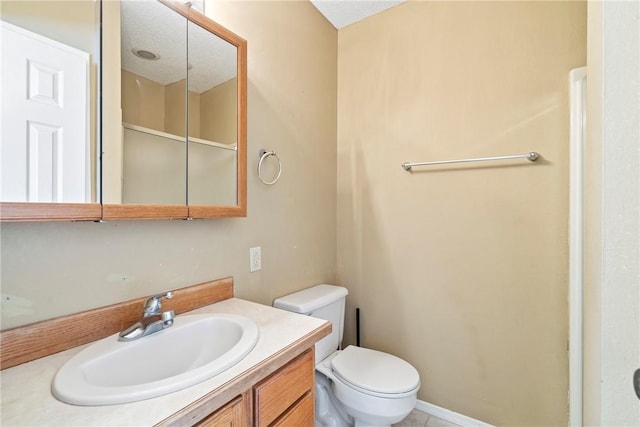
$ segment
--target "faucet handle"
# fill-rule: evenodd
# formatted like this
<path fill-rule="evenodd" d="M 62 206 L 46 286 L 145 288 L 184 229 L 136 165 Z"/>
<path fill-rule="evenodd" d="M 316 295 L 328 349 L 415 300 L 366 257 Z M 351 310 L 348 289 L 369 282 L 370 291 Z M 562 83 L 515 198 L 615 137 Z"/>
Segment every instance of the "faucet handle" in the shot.
<path fill-rule="evenodd" d="M 144 317 L 160 314 L 161 302 L 162 298 L 171 299 L 173 296 L 173 292 L 169 291 L 169 292 L 158 294 L 151 296 L 145 301 L 144 308 Z"/>
<path fill-rule="evenodd" d="M 172 291 L 168 291 L 168 292 L 161 294 L 155 296 L 159 296 L 161 298 L 163 297 L 167 299 L 171 299 L 173 297 L 173 293 Z"/>

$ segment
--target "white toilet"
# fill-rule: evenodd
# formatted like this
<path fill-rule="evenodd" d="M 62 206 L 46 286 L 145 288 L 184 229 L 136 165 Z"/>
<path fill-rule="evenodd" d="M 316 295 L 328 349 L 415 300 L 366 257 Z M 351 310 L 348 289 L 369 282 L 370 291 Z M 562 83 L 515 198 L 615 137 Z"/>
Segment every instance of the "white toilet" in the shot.
<path fill-rule="evenodd" d="M 402 359 L 386 353 L 354 346 L 349 346 L 343 350 L 338 350 L 343 334 L 345 303 L 348 292 L 346 288 L 325 284 L 321 284 L 277 299 L 273 303 L 274 307 L 327 320 L 332 322 L 332 333 L 318 342 L 315 347 L 316 367 L 316 422 L 325 427 L 360 426 L 389 426 L 404 419 L 415 408 L 417 392 L 420 386 L 419 374 L 414 367 Z"/>

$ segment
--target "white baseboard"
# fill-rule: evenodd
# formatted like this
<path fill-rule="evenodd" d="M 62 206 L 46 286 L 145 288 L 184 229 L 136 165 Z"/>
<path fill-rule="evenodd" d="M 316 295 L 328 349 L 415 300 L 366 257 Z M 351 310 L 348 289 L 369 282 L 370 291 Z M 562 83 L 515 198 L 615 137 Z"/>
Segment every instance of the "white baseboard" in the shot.
<path fill-rule="evenodd" d="M 446 409 L 424 401 L 417 400 L 415 408 L 430 415 L 440 418 L 463 427 L 494 427 L 492 425 Z"/>

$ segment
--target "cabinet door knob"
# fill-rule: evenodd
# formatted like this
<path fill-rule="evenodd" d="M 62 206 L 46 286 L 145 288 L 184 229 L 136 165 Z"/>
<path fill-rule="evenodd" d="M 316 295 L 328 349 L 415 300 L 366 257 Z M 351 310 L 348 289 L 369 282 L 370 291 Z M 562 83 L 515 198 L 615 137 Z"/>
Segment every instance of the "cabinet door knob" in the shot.
<path fill-rule="evenodd" d="M 635 371 L 633 378 L 634 390 L 639 400 L 640 398 L 640 368 Z"/>

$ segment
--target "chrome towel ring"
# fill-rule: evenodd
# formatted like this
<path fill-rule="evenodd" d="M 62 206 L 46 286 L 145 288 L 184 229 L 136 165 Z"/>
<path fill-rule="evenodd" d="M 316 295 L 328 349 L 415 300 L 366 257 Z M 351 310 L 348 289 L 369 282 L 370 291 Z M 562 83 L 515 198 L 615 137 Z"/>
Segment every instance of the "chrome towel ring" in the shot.
<path fill-rule="evenodd" d="M 258 176 L 261 182 L 266 185 L 271 185 L 276 183 L 279 179 L 281 175 L 282 171 L 282 164 L 277 154 L 274 150 L 269 151 L 261 149 L 258 154 L 260 158 L 257 169 Z M 278 162 L 278 172 L 275 178 L 271 181 L 266 181 L 262 176 L 262 165 L 264 160 L 270 156 L 274 156 Z"/>

